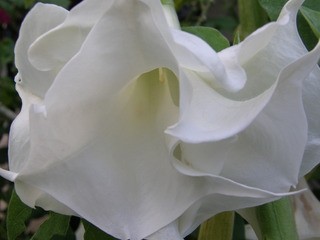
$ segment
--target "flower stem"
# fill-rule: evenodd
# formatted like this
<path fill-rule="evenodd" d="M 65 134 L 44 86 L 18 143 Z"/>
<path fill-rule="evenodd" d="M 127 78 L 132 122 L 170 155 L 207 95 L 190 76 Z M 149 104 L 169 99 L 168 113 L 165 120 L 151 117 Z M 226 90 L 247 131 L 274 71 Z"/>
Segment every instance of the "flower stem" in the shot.
<path fill-rule="evenodd" d="M 267 240 L 297 240 L 299 239 L 294 219 L 293 209 L 292 204 L 288 196 L 279 200 L 256 207 L 255 211 L 260 233 L 256 233 L 262 237 L 258 239 Z"/>
<path fill-rule="evenodd" d="M 233 231 L 234 217 L 234 212 L 224 212 L 219 214 L 208 220 L 202 224 L 201 225 L 198 237 L 198 240 L 231 240 L 232 238 Z"/>

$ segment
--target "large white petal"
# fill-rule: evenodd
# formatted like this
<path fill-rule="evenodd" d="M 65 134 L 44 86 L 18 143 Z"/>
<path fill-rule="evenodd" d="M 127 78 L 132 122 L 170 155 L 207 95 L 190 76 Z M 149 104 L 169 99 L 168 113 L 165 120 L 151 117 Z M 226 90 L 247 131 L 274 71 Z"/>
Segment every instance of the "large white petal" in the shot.
<path fill-rule="evenodd" d="M 238 144 L 237 141 L 234 146 L 239 145 L 231 150 L 229 158 L 225 163 L 225 167 L 221 173 L 223 176 L 232 177 L 232 179 L 246 179 L 257 184 L 264 184 L 258 186 L 274 191 L 282 191 L 281 188 L 283 187 L 297 184 L 302 160 L 302 156 L 307 138 L 307 124 L 302 101 L 302 85 L 304 80 L 316 65 L 320 55 L 320 43 L 314 50 L 287 67 L 280 73 L 279 80 L 279 84 L 269 103 L 248 128 L 239 134 Z M 265 181 L 254 181 L 251 179 L 262 179 L 265 175 Z M 241 170 L 250 172 L 243 175 Z"/>
<path fill-rule="evenodd" d="M 140 239 L 147 236 L 176 219 L 189 205 L 191 200 L 198 197 L 194 193 L 189 199 L 190 191 L 187 183 L 191 180 L 180 174 L 172 167 L 163 132 L 167 125 L 177 120 L 178 110 L 171 100 L 167 82 L 176 79 L 159 79 L 158 69 L 141 77 L 124 88 L 113 100 L 114 108 L 96 127 L 101 133 L 93 139 L 88 139 L 85 145 L 81 145 L 66 155 L 67 150 L 61 149 L 64 145 L 59 135 L 55 135 L 61 126 L 67 131 L 71 131 L 63 125 L 52 125 L 51 120 L 57 113 L 51 112 L 49 108 L 47 118 L 40 114 L 32 114 L 31 137 L 31 142 L 35 144 L 30 155 L 29 164 L 19 175 L 19 180 L 41 189 L 59 200 L 83 217 L 107 232 L 121 239 Z M 82 121 L 83 127 L 87 127 L 85 120 L 75 118 L 76 121 Z M 68 142 L 69 146 L 74 149 L 76 142 Z M 47 141 L 41 141 L 44 135 Z M 99 110 L 102 103 L 95 108 Z M 180 203 L 176 206 L 177 197 Z M 79 136 L 77 132 L 71 133 Z M 43 165 L 39 166 L 41 160 Z"/>
<path fill-rule="evenodd" d="M 177 68 L 175 59 L 167 45 L 166 40 L 157 29 L 161 22 L 154 22 L 148 6 L 143 3 L 117 1 L 112 7 L 100 20 L 89 33 L 79 53 L 62 68 L 51 87 L 47 93 L 42 107 L 36 107 L 42 109 L 47 118 L 46 123 L 53 131 L 54 136 L 43 134 L 42 138 L 49 142 L 51 138 L 58 137 L 61 147 L 59 153 L 67 155 L 75 151 L 84 144 L 99 131 L 98 126 L 102 126 L 109 117 L 113 104 L 113 99 L 118 95 L 120 90 L 142 73 L 147 72 L 158 67 L 166 66 L 172 69 Z M 166 24 L 164 17 L 162 24 Z M 143 34 L 147 31 L 148 35 Z"/>
<path fill-rule="evenodd" d="M 38 3 L 27 15 L 21 26 L 19 36 L 15 48 L 15 64 L 19 71 L 19 76 L 17 79 L 22 88 L 34 95 L 39 97 L 43 97 L 47 89 L 48 89 L 56 75 L 56 71 L 48 71 L 42 72 L 32 66 L 28 58 L 28 50 L 31 44 L 39 38 L 43 34 L 55 27 L 64 21 L 68 12 L 62 8 L 54 5 Z M 46 45 L 47 48 L 50 48 L 50 45 Z"/>
<path fill-rule="evenodd" d="M 167 66 L 176 71 L 177 65 L 164 37 L 165 32 L 158 30 L 167 26 L 163 16 L 162 22 L 156 21 L 159 16 L 150 12 L 149 6 L 141 2 L 116 1 L 112 6 L 95 25 L 88 35 L 78 53 L 63 67 L 45 96 L 44 102 L 31 108 L 30 117 L 30 140 L 31 150 L 25 166 L 20 172 L 16 185 L 23 183 L 41 189 L 102 229 L 120 238 L 140 239 L 163 227 L 177 218 L 197 195 L 193 195 L 189 199 L 190 190 L 184 191 L 185 177 L 176 171 L 171 165 L 163 131 L 170 124 L 177 120 L 176 106 L 170 103 L 171 97 L 166 82 L 167 77 L 174 74 L 153 77 L 152 73 L 147 79 L 135 78 L 143 73 L 159 67 Z M 181 206 L 175 209 L 177 195 L 181 195 Z M 32 198 L 25 191 L 26 198 Z M 159 3 L 159 11 L 163 14 Z"/>

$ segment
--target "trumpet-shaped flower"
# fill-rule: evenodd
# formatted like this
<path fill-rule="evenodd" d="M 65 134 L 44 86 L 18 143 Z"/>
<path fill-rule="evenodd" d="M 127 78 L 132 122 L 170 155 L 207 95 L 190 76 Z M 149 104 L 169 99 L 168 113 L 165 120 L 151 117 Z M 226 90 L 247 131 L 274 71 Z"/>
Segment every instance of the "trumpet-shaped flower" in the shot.
<path fill-rule="evenodd" d="M 258 205 L 286 195 L 291 187 L 297 184 L 298 179 L 318 163 L 320 134 L 318 105 L 320 88 L 318 61 L 320 53 L 320 45 L 308 53 L 298 36 L 295 19 L 302 0 L 292 0 L 287 3 L 278 20 L 259 29 L 240 44 L 216 53 L 204 42 L 195 36 L 170 27 L 166 21 L 160 2 L 156 0 L 85 0 L 69 12 L 53 5 L 38 4 L 32 9 L 23 22 L 15 50 L 18 73 L 16 86 L 23 103 L 21 112 L 12 125 L 10 135 L 9 163 L 10 171 L 0 170 L 0 174 L 15 183 L 15 188 L 22 201 L 31 206 L 38 206 L 61 213 L 79 216 L 86 219 L 109 234 L 122 239 L 177 239 L 188 234 L 207 218 L 221 211 L 238 209 Z"/>

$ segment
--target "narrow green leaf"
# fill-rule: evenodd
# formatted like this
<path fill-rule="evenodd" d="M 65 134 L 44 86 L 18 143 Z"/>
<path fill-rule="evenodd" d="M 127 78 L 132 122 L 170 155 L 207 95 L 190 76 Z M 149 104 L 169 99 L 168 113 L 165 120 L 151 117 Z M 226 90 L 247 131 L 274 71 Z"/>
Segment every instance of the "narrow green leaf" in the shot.
<path fill-rule="evenodd" d="M 10 202 L 9 203 L 7 214 L 7 228 L 8 240 L 16 240 L 16 238 L 22 234 L 26 229 L 26 227 L 25 222 L 30 218 L 32 211 L 32 209 L 23 203 L 18 196 L 14 190 L 13 190 Z"/>
<path fill-rule="evenodd" d="M 307 7 L 316 11 L 320 11 L 320 7 L 319 0 L 306 0 L 303 5 L 303 6 Z"/>
<path fill-rule="evenodd" d="M 320 12 L 318 11 L 313 10 L 309 8 L 302 6 L 300 10 L 302 14 L 305 18 L 313 32 L 319 39 L 320 37 Z"/>
<path fill-rule="evenodd" d="M 238 0 L 239 18 L 240 23 L 238 28 L 240 39 L 242 40 L 254 31 L 268 22 L 268 17 L 265 11 L 260 5 L 258 1 L 259 0 Z"/>
<path fill-rule="evenodd" d="M 239 27 L 238 27 L 235 32 L 233 40 L 233 45 L 239 44 L 241 41 L 241 37 Z"/>
<path fill-rule="evenodd" d="M 199 233 L 198 240 L 232 240 L 233 231 L 234 219 L 234 212 L 224 212 L 219 214 L 208 220 L 202 224 L 201 224 Z"/>
<path fill-rule="evenodd" d="M 243 218 L 237 213 L 235 213 L 234 227 L 233 232 L 233 236 L 232 240 L 244 240 L 245 238 L 245 222 Z"/>
<path fill-rule="evenodd" d="M 299 238 L 297 233 L 291 201 L 288 197 L 286 197 L 279 200 L 259 206 L 255 208 L 256 217 L 259 225 L 259 229 L 261 234 L 262 240 L 298 240 Z"/>
<path fill-rule="evenodd" d="M 25 9 L 26 8 L 30 8 L 35 2 L 35 0 L 24 0 Z"/>
<path fill-rule="evenodd" d="M 209 44 L 216 52 L 220 51 L 230 46 L 229 41 L 217 30 L 213 28 L 200 26 L 196 26 L 192 27 L 183 27 L 182 30 L 190 33 L 195 35 L 199 37 Z"/>
<path fill-rule="evenodd" d="M 84 240 L 117 240 L 117 239 L 107 234 L 100 229 L 96 227 L 92 224 L 85 220 L 82 220 L 83 225 L 85 229 Z"/>
<path fill-rule="evenodd" d="M 31 239 L 32 240 L 47 240 L 52 238 L 57 235 L 60 236 L 66 236 L 68 232 L 69 226 L 69 222 L 71 217 L 51 212 L 50 211 L 49 217 L 39 228 L 38 230 Z"/>

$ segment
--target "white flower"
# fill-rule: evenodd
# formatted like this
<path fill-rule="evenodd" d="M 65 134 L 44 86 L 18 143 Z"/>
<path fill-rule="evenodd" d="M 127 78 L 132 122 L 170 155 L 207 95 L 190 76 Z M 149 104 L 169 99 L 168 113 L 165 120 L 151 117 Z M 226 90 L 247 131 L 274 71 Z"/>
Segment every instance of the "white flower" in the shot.
<path fill-rule="evenodd" d="M 80 216 L 117 238 L 134 240 L 143 239 L 179 238 L 186 235 L 207 218 L 219 212 L 254 206 L 273 200 L 288 193 L 291 186 L 297 184 L 298 178 L 312 168 L 320 160 L 312 157 L 319 154 L 319 122 L 311 122 L 308 158 L 302 159 L 307 140 L 307 122 L 304 106 L 309 120 L 320 113 L 315 108 L 319 103 L 319 70 L 316 66 L 320 53 L 320 44 L 309 54 L 301 42 L 296 29 L 295 16 L 303 0 L 291 0 L 285 7 L 278 21 L 267 25 L 250 36 L 242 43 L 217 54 L 205 43 L 197 37 L 168 27 L 159 0 L 85 0 L 69 12 L 52 5 L 37 4 L 24 20 L 15 51 L 18 70 L 17 89 L 23 101 L 22 111 L 12 125 L 10 136 L 10 171 L 0 170 L 0 174 L 14 182 L 17 193 L 26 204 L 62 213 Z M 302 83 L 305 90 L 302 103 Z M 309 86 L 315 94 L 309 96 Z"/>

